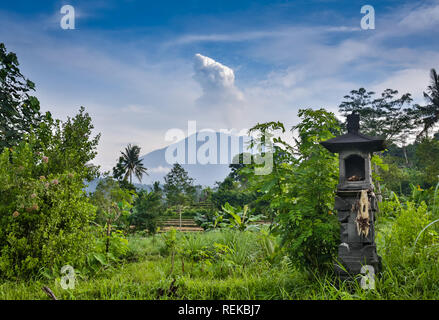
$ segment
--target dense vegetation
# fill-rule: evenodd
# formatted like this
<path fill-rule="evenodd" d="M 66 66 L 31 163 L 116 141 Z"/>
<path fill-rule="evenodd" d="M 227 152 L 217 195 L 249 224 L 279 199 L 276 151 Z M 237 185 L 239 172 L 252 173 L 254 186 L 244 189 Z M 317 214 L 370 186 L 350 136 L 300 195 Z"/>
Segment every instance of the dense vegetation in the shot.
<path fill-rule="evenodd" d="M 356 281 L 339 282 L 332 270 L 339 238 L 339 225 L 333 209 L 334 193 L 338 179 L 338 156 L 328 152 L 318 143 L 345 132 L 345 125 L 334 114 L 322 108 L 299 110 L 299 123 L 291 129 L 295 143 L 291 145 L 278 136 L 287 130 L 281 122 L 258 123 L 249 131 L 264 138 L 255 146 L 261 155 L 273 154 L 271 174 L 257 175 L 258 164 L 232 164 L 230 174 L 213 188 L 198 187 L 179 163 L 174 165 L 162 186 L 157 182 L 149 189 L 136 188 L 132 178 L 141 179 L 148 171 L 139 159 L 140 147 L 129 145 L 123 150 L 112 172 L 100 173 L 99 168 L 90 164 L 95 157 L 100 135 L 92 136 L 92 119 L 82 106 L 75 116 L 64 121 L 54 119 L 50 113 L 41 114 L 38 100 L 29 94 L 36 86 L 19 72 L 17 57 L 0 44 L 0 168 L 0 299 L 44 299 L 49 297 L 40 289 L 47 285 L 60 299 L 402 299 L 439 299 L 439 235 L 436 222 L 439 218 L 439 82 L 435 69 L 430 72 L 431 84 L 425 91 L 425 105 L 414 105 L 409 93 L 398 97 L 398 91 L 387 89 L 378 97 L 362 88 L 350 92 L 339 105 L 342 116 L 354 112 L 361 114 L 362 133 L 387 137 L 388 149 L 373 156 L 373 176 L 380 209 L 376 222 L 378 254 L 383 258 L 383 272 L 376 278 L 376 290 L 363 290 Z M 206 231 L 198 233 L 186 233 L 170 229 L 162 233 L 162 221 L 168 217 L 191 217 Z M 77 279 L 75 288 L 63 289 L 60 284 L 61 268 L 66 265 L 74 266 Z M 87 184 L 98 177 L 97 189 L 89 194 L 84 190 Z"/>

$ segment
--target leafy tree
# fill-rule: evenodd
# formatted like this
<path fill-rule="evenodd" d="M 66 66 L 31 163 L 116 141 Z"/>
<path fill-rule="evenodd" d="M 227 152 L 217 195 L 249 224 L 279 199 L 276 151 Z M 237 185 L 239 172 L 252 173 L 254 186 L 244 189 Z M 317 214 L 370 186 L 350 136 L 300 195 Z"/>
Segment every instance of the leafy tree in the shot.
<path fill-rule="evenodd" d="M 5 147 L 11 147 L 17 145 L 25 133 L 29 133 L 32 129 L 38 126 L 43 117 L 40 112 L 40 105 L 38 99 L 29 93 L 35 90 L 35 84 L 31 81 L 23 76 L 19 69 L 19 63 L 16 55 L 11 52 L 7 52 L 4 44 L 0 42 L 0 151 Z M 50 116 L 49 112 L 46 116 Z"/>
<path fill-rule="evenodd" d="M 159 194 L 161 199 L 163 191 L 160 185 L 160 182 L 159 181 L 155 181 L 153 184 L 153 191 L 158 194 Z"/>
<path fill-rule="evenodd" d="M 161 190 L 157 190 L 155 187 L 154 190 L 150 192 L 146 190 L 141 190 L 138 194 L 133 206 L 133 212 L 130 218 L 130 222 L 138 228 L 147 229 L 150 234 L 156 234 L 158 225 L 158 220 L 160 216 L 163 211 Z"/>
<path fill-rule="evenodd" d="M 246 183 L 246 180 L 245 175 L 240 175 L 240 170 L 246 166 L 244 162 L 244 157 L 248 157 L 248 158 L 252 155 L 249 153 L 241 153 L 237 155 L 235 155 L 233 163 L 229 165 L 230 170 L 231 170 L 228 176 L 229 177 L 235 181 L 240 182 L 244 187 Z"/>
<path fill-rule="evenodd" d="M 362 133 L 373 136 L 381 136 L 385 137 L 387 141 L 404 145 L 407 143 L 407 139 L 416 127 L 414 111 L 417 109 L 411 105 L 412 101 L 411 95 L 408 92 L 397 99 L 398 90 L 387 89 L 382 92 L 379 98 L 374 98 L 375 92 L 367 92 L 363 87 L 358 90 L 352 90 L 349 95 L 344 96 L 345 100 L 340 104 L 339 109 L 340 113 L 345 116 L 353 112 L 360 115 L 360 124 Z"/>
<path fill-rule="evenodd" d="M 108 254 L 110 249 L 110 245 L 113 229 L 117 228 L 116 222 L 120 222 L 119 219 L 128 221 L 128 216 L 132 207 L 133 197 L 133 193 L 127 190 L 121 189 L 118 183 L 110 177 L 106 177 L 99 181 L 95 191 L 91 197 L 92 201 L 97 207 L 97 222 L 103 226 L 105 230 L 105 253 Z M 127 227 L 122 224 L 120 227 Z"/>
<path fill-rule="evenodd" d="M 416 155 L 418 160 L 417 164 L 422 174 L 423 181 L 425 182 L 425 187 L 429 187 L 434 186 L 439 182 L 439 140 L 428 138 L 424 138 L 417 146 L 416 151 Z"/>
<path fill-rule="evenodd" d="M 412 186 L 420 185 L 424 188 L 428 188 L 437 184 L 437 168 L 439 168 L 439 154 L 436 149 L 439 135 L 435 138 L 425 137 L 421 137 L 412 143 L 406 146 L 406 153 L 409 164 L 407 167 L 404 153 L 402 149 L 394 145 L 390 146 L 386 152 L 384 152 L 383 160 L 389 167 L 388 171 L 380 170 L 379 173 L 386 188 L 398 193 L 409 196 L 412 192 Z"/>
<path fill-rule="evenodd" d="M 132 184 L 132 179 L 133 173 L 140 182 L 141 182 L 143 174 L 147 173 L 147 169 L 143 166 L 141 158 L 139 160 L 140 152 L 140 148 L 136 145 L 132 146 L 130 143 L 121 154 L 123 155 L 119 158 L 119 162 L 115 169 L 116 178 L 119 178 L 122 173 L 124 174 L 123 180 L 126 180 L 129 176 L 129 183 Z"/>
<path fill-rule="evenodd" d="M 173 167 L 169 173 L 164 177 L 165 183 L 163 189 L 166 199 L 168 206 L 172 206 L 176 207 L 179 214 L 180 222 L 180 228 L 181 226 L 181 215 L 183 210 L 187 205 L 192 203 L 195 195 L 195 188 L 193 184 L 193 178 L 188 177 L 188 174 L 180 164 L 176 163 L 173 166 Z"/>
<path fill-rule="evenodd" d="M 121 180 L 123 179 L 125 175 L 125 171 L 123 163 L 124 161 L 122 156 L 120 156 L 117 163 L 115 167 L 113 167 L 112 173 L 114 178 L 117 180 Z"/>
<path fill-rule="evenodd" d="M 419 114 L 421 118 L 419 122 L 423 124 L 423 129 L 419 135 L 419 136 L 423 135 L 428 136 L 428 131 L 432 129 L 439 121 L 439 77 L 435 69 L 431 69 L 430 73 L 431 83 L 427 88 L 427 92 L 424 92 L 424 96 L 427 102 L 426 106 L 417 105 L 417 114 Z"/>
<path fill-rule="evenodd" d="M 121 188 L 134 191 L 136 190 L 136 187 L 126 179 L 124 179 L 125 175 L 124 157 L 120 156 L 118 161 L 115 167 L 113 167 L 113 178 L 117 180 L 118 181 Z"/>
<path fill-rule="evenodd" d="M 397 193 L 402 194 L 408 194 L 410 191 L 410 184 L 414 183 L 414 176 L 417 172 L 417 170 L 413 168 L 408 168 L 400 164 L 403 158 L 402 154 L 400 159 L 387 153 L 381 160 L 388 166 L 388 170 L 380 170 L 379 174 L 385 189 L 391 190 Z M 416 184 L 420 184 L 417 181 Z"/>
<path fill-rule="evenodd" d="M 256 193 L 246 188 L 240 186 L 238 182 L 233 180 L 233 179 L 230 175 L 225 178 L 223 182 L 217 183 L 217 187 L 215 191 L 211 193 L 211 198 L 214 205 L 219 211 L 227 203 L 233 206 L 243 206 L 252 202 L 256 199 Z"/>
<path fill-rule="evenodd" d="M 99 167 L 91 164 L 97 153 L 97 146 L 101 135 L 92 136 L 92 132 L 94 128 L 90 115 L 86 112 L 84 107 L 80 107 L 78 114 L 72 118 L 68 117 L 66 121 L 55 120 L 50 117 L 46 118 L 35 131 L 35 151 L 43 155 L 48 162 L 47 170 L 52 173 L 61 172 L 68 170 L 76 172 L 80 176 L 87 181 L 91 181 L 99 176 Z"/>

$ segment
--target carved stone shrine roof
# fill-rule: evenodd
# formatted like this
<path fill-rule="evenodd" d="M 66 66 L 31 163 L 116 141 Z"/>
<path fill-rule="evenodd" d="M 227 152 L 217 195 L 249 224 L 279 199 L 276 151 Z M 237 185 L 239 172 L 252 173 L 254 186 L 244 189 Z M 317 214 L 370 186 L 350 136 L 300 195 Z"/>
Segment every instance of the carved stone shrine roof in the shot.
<path fill-rule="evenodd" d="M 384 150 L 386 148 L 385 143 L 385 139 L 381 137 L 376 137 L 368 136 L 364 135 L 359 132 L 359 115 L 355 114 L 347 115 L 347 122 L 348 133 L 319 143 L 331 152 L 335 153 L 339 153 L 340 151 L 352 149 L 357 149 L 362 151 L 371 152 Z"/>

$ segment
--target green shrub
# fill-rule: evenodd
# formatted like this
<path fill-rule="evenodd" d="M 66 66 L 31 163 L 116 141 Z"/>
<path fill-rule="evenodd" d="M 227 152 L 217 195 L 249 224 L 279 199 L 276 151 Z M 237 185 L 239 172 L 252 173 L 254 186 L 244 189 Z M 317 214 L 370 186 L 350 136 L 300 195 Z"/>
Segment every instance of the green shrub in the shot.
<path fill-rule="evenodd" d="M 275 214 L 275 221 L 273 231 L 282 238 L 282 244 L 288 252 L 290 259 L 303 269 L 317 269 L 323 271 L 328 268 L 332 268 L 332 264 L 339 240 L 339 224 L 336 217 L 332 214 L 334 202 L 334 194 L 338 180 L 338 163 L 337 156 L 324 148 L 319 142 L 333 138 L 340 130 L 339 124 L 334 114 L 323 110 L 301 109 L 298 114 L 301 119 L 300 123 L 291 129 L 297 131 L 296 145 L 292 146 L 279 138 L 272 138 L 273 164 L 273 169 L 271 173 L 266 175 L 256 175 L 251 167 L 246 167 L 239 172 L 247 174 L 248 182 L 253 189 L 264 195 L 260 198 L 270 202 L 270 206 Z M 249 131 L 267 135 L 279 130 L 285 132 L 284 124 L 278 122 L 271 122 L 263 124 L 258 124 Z M 260 143 L 259 148 L 268 147 Z"/>
<path fill-rule="evenodd" d="M 406 208 L 401 208 L 399 215 L 397 216 L 387 237 L 386 241 L 387 247 L 391 254 L 396 254 L 400 255 L 402 250 L 407 250 L 413 248 L 416 239 L 424 227 L 425 227 L 431 222 L 430 217 L 430 213 L 424 201 L 418 207 L 413 202 L 406 202 Z M 428 246 L 434 243 L 437 238 L 437 234 L 432 230 L 424 231 L 416 244 L 420 247 Z"/>
<path fill-rule="evenodd" d="M 101 270 L 116 266 L 117 263 L 126 258 L 129 259 L 134 260 L 135 252 L 131 252 L 128 239 L 125 236 L 121 230 L 112 231 L 109 237 L 101 235 L 106 234 L 106 229 L 99 226 L 95 230 L 96 233 L 95 238 L 95 245 L 91 248 L 87 254 L 87 267 L 85 271 L 88 273 L 90 272 L 95 274 Z M 107 250 L 107 239 L 109 245 Z"/>
<path fill-rule="evenodd" d="M 90 204 L 83 190 L 84 186 L 82 178 L 74 173 L 49 174 L 45 176 L 35 177 L 35 172 L 43 172 L 51 160 L 40 154 L 35 154 L 29 144 L 22 143 L 14 150 L 4 149 L 0 156 L 0 269 L 1 275 L 8 278 L 23 277 L 34 275 L 40 270 L 58 271 L 61 266 L 69 264 L 75 267 L 83 265 L 87 251 L 92 245 L 94 240 L 91 236 L 90 223 L 95 213 L 95 207 Z"/>
<path fill-rule="evenodd" d="M 236 229 L 241 231 L 248 230 L 256 230 L 260 228 L 260 225 L 254 223 L 258 221 L 262 220 L 267 217 L 260 214 L 255 214 L 253 209 L 251 209 L 246 205 L 242 208 L 238 206 L 236 207 L 231 206 L 228 202 L 222 207 L 222 211 L 218 211 L 210 212 L 204 214 L 200 213 L 194 217 L 195 222 L 201 227 L 206 230 L 218 228 L 229 228 Z"/>
<path fill-rule="evenodd" d="M 133 211 L 129 218 L 130 223 L 135 226 L 137 230 L 147 230 L 150 234 L 154 234 L 157 232 L 158 224 L 158 220 L 163 211 L 162 204 L 161 193 L 153 191 L 149 192 L 146 190 L 142 190 L 138 192 L 138 196 L 134 202 L 133 207 Z"/>
<path fill-rule="evenodd" d="M 206 214 L 212 211 L 211 209 L 199 208 L 193 207 L 195 208 L 187 207 L 189 208 L 185 208 L 182 213 L 182 217 L 194 217 L 198 214 Z"/>

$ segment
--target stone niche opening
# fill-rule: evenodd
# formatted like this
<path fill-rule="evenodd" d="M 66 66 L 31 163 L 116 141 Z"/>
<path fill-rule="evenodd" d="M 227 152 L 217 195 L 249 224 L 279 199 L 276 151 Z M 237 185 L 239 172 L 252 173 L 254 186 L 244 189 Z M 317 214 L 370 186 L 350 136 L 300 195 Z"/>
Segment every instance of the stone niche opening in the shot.
<path fill-rule="evenodd" d="M 354 154 L 355 155 L 351 155 L 345 159 L 345 177 L 347 181 L 364 181 L 365 179 L 365 160 L 362 156 Z"/>

